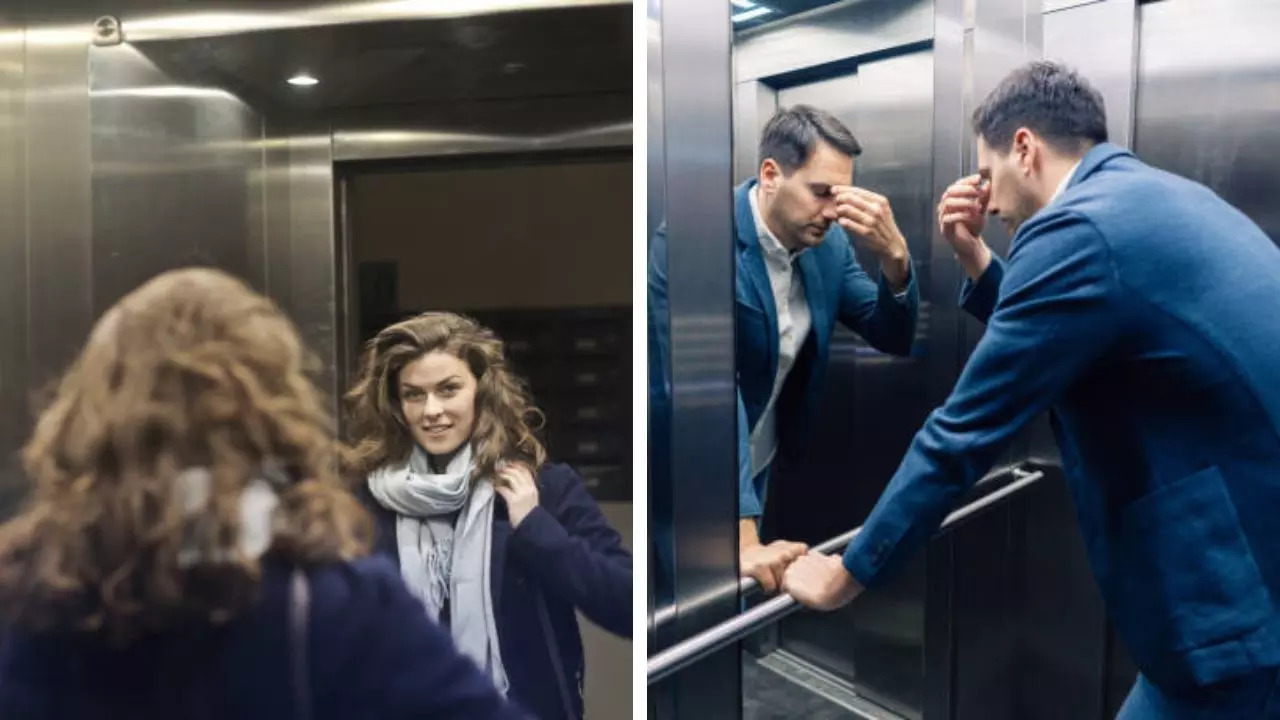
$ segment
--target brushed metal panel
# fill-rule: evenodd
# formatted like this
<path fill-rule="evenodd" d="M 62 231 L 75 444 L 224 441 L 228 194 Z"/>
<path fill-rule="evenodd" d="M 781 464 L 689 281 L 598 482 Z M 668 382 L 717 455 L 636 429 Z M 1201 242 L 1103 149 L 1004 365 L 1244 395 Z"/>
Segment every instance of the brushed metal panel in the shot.
<path fill-rule="evenodd" d="M 968 81 L 971 92 L 965 111 L 966 134 L 969 154 L 968 173 L 976 170 L 976 140 L 968 121 L 972 112 L 1008 73 L 1028 61 L 1041 56 L 1044 33 L 1041 0 L 981 0 L 975 5 L 974 16 L 975 24 L 972 36 L 972 63 L 967 70 L 971 75 Z M 985 326 L 965 313 L 959 313 L 959 360 L 957 372 L 962 369 L 981 337 Z M 1046 420 L 1042 416 L 1019 436 L 997 462 L 997 466 L 1011 465 L 1029 457 L 1033 436 L 1042 435 Z M 988 221 L 983 238 L 997 255 L 1006 256 L 1012 239 L 1001 223 Z"/>
<path fill-rule="evenodd" d="M 934 203 L 965 169 L 965 150 L 970 146 L 965 100 L 969 74 L 966 65 L 966 12 L 973 4 L 965 0 L 935 0 L 932 91 L 931 198 Z M 957 328 L 960 312 L 955 301 L 963 272 L 935 223 L 930 220 L 928 266 L 919 279 L 922 296 L 921 316 L 927 311 L 928 322 L 922 343 L 930 405 L 938 405 L 949 395 L 959 371 L 957 362 L 959 343 Z M 931 720 L 950 717 L 955 694 L 953 665 L 955 588 L 953 581 L 958 568 L 950 542 L 932 547 L 927 553 L 924 643 L 922 717 Z"/>
<path fill-rule="evenodd" d="M 1106 110 L 1108 134 L 1111 142 L 1126 147 L 1132 147 L 1137 58 L 1137 7 L 1134 0 L 1096 0 L 1090 3 L 1079 3 L 1057 11 L 1044 13 L 1044 58 L 1066 63 L 1082 74 L 1103 96 Z"/>
<path fill-rule="evenodd" d="M 735 82 L 760 79 L 927 40 L 933 36 L 933 0 L 848 0 L 740 33 L 734 41 Z"/>
<path fill-rule="evenodd" d="M 286 310 L 296 325 L 305 344 L 318 362 L 315 377 L 318 385 L 328 396 L 331 410 L 336 413 L 339 394 L 337 379 L 338 344 L 337 249 L 334 226 L 335 218 L 332 139 L 323 128 L 310 125 L 279 124 L 267 119 L 268 149 L 266 155 L 267 293 Z"/>
<path fill-rule="evenodd" d="M 1274 41 L 1274 29 L 1280 25 L 1280 4 L 1266 0 L 1170 0 L 1141 6 L 1135 147 L 1141 157 L 1154 165 L 1201 182 L 1253 219 L 1275 241 L 1280 243 L 1280 205 L 1274 200 L 1280 185 L 1280 168 L 1275 161 L 1280 148 L 1280 92 L 1280 48 Z"/>
<path fill-rule="evenodd" d="M 25 30 L 15 22 L 0 20 L 0 517 L 7 517 L 17 503 L 21 474 L 17 453 L 29 433 L 28 390 L 28 326 L 26 148 L 25 55 L 26 51 Z"/>
<path fill-rule="evenodd" d="M 736 408 L 734 388 L 734 263 L 731 196 L 732 158 L 731 70 L 729 20 L 731 5 L 721 0 L 682 0 L 661 4 L 663 119 L 668 266 L 671 364 L 670 483 L 673 511 L 676 624 L 679 636 L 688 636 L 726 619 L 737 612 L 737 592 L 724 592 L 737 586 Z M 660 695 L 668 693 L 679 717 L 735 718 L 741 715 L 740 666 L 736 645 L 713 655 L 658 686 Z"/>
<path fill-rule="evenodd" d="M 176 267 L 202 265 L 216 267 L 251 281 L 255 279 L 262 247 L 261 194 L 256 177 L 261 165 L 261 120 L 251 108 L 223 89 L 177 85 L 136 48 L 125 45 L 90 49 L 90 84 L 94 236 L 94 308 L 99 314 L 125 294 L 157 274 Z"/>
<path fill-rule="evenodd" d="M 755 176 L 759 169 L 759 139 L 765 125 L 777 109 L 778 103 L 775 91 L 763 82 L 752 80 L 739 83 L 735 86 L 733 118 L 734 124 L 734 181 L 735 186 Z"/>
<path fill-rule="evenodd" d="M 29 385 L 42 386 L 59 375 L 75 356 L 87 336 L 94 317 L 93 303 L 90 123 L 87 28 L 80 26 L 29 25 L 26 35 L 25 89 L 26 95 L 27 210 L 29 341 Z"/>

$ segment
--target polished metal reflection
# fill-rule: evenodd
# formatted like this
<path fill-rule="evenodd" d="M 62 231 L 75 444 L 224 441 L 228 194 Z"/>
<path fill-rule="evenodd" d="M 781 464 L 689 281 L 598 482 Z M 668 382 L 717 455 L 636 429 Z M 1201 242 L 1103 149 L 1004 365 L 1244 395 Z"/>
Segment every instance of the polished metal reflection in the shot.
<path fill-rule="evenodd" d="M 759 169 L 759 139 L 765 125 L 778 108 L 777 92 L 766 83 L 758 80 L 747 80 L 736 84 L 733 115 L 734 147 L 734 181 L 735 186 L 755 176 Z"/>
<path fill-rule="evenodd" d="M 671 403 L 670 434 L 672 519 L 677 627 L 681 636 L 697 632 L 731 616 L 736 609 L 736 597 L 703 607 L 684 607 L 683 602 L 705 596 L 724 586 L 736 586 L 736 470 L 733 318 L 734 276 L 731 187 L 732 157 L 729 4 L 720 0 L 682 0 L 661 4 L 665 218 L 667 229 Z M 680 716 L 730 718 L 740 714 L 738 656 L 724 651 L 677 678 L 661 692 Z"/>
<path fill-rule="evenodd" d="M 933 406 L 929 403 L 927 366 L 918 347 L 912 357 L 900 358 L 879 353 L 853 332 L 840 326 L 832 335 L 826 391 L 804 458 L 776 470 L 767 515 L 776 536 L 811 541 L 829 536 L 866 516 L 891 478 L 911 440 Z M 810 104 L 829 110 L 846 123 L 864 148 L 855 162 L 855 183 L 887 197 L 917 265 L 917 272 L 928 272 L 932 214 L 931 120 L 933 59 L 931 51 L 908 49 L 859 64 L 856 72 L 779 90 L 778 105 Z M 781 647 L 854 682 L 859 692 L 908 717 L 917 713 L 923 691 L 921 670 L 924 638 L 924 565 L 918 561 L 896 581 L 871 598 L 834 615 L 800 615 L 781 626 Z M 916 343 L 925 343 L 932 305 L 925 291 Z M 878 260 L 872 253 L 856 251 L 858 262 L 874 277 L 879 275 Z"/>
<path fill-rule="evenodd" d="M 335 161 L 478 154 L 542 152 L 581 149 L 625 148 L 631 146 L 633 130 L 629 120 L 588 126 L 546 134 L 489 133 L 476 131 L 420 130 L 402 125 L 401 129 L 382 130 L 336 129 L 333 134 Z"/>
<path fill-rule="evenodd" d="M 27 239 L 28 325 L 29 386 L 43 386 L 63 371 L 82 346 L 95 316 L 93 302 L 90 120 L 88 27 L 34 24 L 27 29 L 25 75 Z"/>
<path fill-rule="evenodd" d="M 254 257 L 261 254 L 264 240 L 262 197 L 254 182 L 262 164 L 261 151 L 255 147 L 262 133 L 262 117 L 234 95 L 218 88 L 190 87 L 176 83 L 134 46 L 94 47 L 90 52 L 91 85 L 89 91 L 93 123 L 91 131 L 94 228 L 94 311 L 99 314 L 121 297 L 160 272 L 186 265 L 209 265 L 249 279 Z"/>
<path fill-rule="evenodd" d="M 1235 0 L 1219 2 L 1200 0 L 1170 0 L 1141 6 L 1135 147 L 1140 157 L 1157 166 L 1203 183 L 1259 224 L 1275 242 L 1280 243 L 1280 167 L 1275 160 L 1280 150 L 1280 92 L 1280 46 L 1268 38 L 1280 21 L 1280 4 L 1266 0 Z"/>
<path fill-rule="evenodd" d="M 734 40 L 735 82 L 766 78 L 928 40 L 933 36 L 933 0 L 848 0 L 740 33 Z"/>
<path fill-rule="evenodd" d="M 1047 0 L 1043 29 L 1045 58 L 1062 61 L 1079 71 L 1103 96 L 1106 110 L 1108 134 L 1111 142 L 1126 147 L 1132 147 L 1137 65 L 1137 8 L 1133 0 L 1096 0 L 1090 3 L 1068 5 L 1051 13 Z M 1080 42 L 1085 36 L 1091 39 L 1087 45 Z"/>
<path fill-rule="evenodd" d="M 266 130 L 267 138 L 282 141 L 265 155 L 266 267 L 267 293 L 286 310 L 297 326 L 304 342 L 320 362 L 318 383 L 328 396 L 331 411 L 336 411 L 339 389 L 336 384 L 338 352 L 337 244 L 335 237 L 335 220 L 332 142 L 330 136 L 314 127 L 268 120 Z"/>
<path fill-rule="evenodd" d="M 25 31 L 0 20 L 0 339 L 0 437 L 0 513 L 0 517 L 7 517 L 17 500 L 13 489 L 21 486 L 18 452 L 27 434 L 28 341 L 28 317 L 26 147 L 27 136 L 25 67 L 26 63 Z"/>

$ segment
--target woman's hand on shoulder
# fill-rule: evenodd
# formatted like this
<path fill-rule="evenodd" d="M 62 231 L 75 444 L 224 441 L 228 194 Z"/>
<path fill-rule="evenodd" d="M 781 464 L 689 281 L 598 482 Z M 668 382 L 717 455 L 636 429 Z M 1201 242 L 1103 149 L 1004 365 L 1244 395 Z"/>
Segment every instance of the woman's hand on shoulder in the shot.
<path fill-rule="evenodd" d="M 497 471 L 500 482 L 495 483 L 495 489 L 507 502 L 509 519 L 514 530 L 523 520 L 539 504 L 539 494 L 534 477 L 530 469 L 522 463 L 503 463 Z"/>

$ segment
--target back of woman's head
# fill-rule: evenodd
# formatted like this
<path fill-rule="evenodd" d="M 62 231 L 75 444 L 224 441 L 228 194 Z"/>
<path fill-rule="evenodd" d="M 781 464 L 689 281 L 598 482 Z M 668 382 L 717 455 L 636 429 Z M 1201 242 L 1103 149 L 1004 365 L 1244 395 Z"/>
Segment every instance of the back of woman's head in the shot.
<path fill-rule="evenodd" d="M 23 513 L 0 528 L 0 606 L 9 621 L 34 630 L 96 629 L 123 640 L 190 620 L 221 621 L 252 600 L 259 573 L 259 553 L 244 548 L 246 488 L 268 488 L 279 504 L 268 516 L 269 552 L 297 564 L 345 559 L 361 554 L 368 548 L 369 522 L 353 499 L 340 490 L 335 475 L 335 444 L 322 398 L 306 375 L 306 354 L 292 325 L 270 301 L 224 273 L 207 269 L 188 269 L 161 274 L 122 299 L 99 319 L 79 357 L 62 379 L 23 453 L 32 487 Z"/>
<path fill-rule="evenodd" d="M 425 355 L 439 351 L 461 360 L 475 378 L 476 387 L 473 430 L 470 438 L 478 476 L 493 477 L 499 461 L 523 462 L 536 469 L 546 461 L 546 450 L 534 434 L 542 419 L 524 383 L 509 369 L 501 341 L 491 330 L 464 316 L 445 312 L 428 312 L 384 328 L 365 347 L 360 374 L 346 397 L 351 438 L 349 468 L 356 473 L 368 473 L 386 464 L 406 461 L 414 445 L 402 407 L 399 378 L 405 368 Z"/>

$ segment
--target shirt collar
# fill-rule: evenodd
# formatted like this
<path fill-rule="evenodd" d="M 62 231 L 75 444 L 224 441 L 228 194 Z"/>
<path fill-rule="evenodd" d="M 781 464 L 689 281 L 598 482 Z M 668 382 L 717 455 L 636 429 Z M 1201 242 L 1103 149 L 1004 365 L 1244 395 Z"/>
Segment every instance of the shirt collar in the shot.
<path fill-rule="evenodd" d="M 758 239 L 761 246 L 766 255 L 786 263 L 794 263 L 795 259 L 809 248 L 804 248 L 797 252 L 789 251 L 766 225 L 760 209 L 758 196 L 760 189 L 758 184 L 749 190 L 749 201 Z"/>
<path fill-rule="evenodd" d="M 1056 190 L 1050 199 L 1048 204 L 1052 204 L 1066 189 L 1070 181 L 1079 167 L 1083 159 L 1081 158 L 1069 169 L 1060 182 Z"/>

